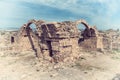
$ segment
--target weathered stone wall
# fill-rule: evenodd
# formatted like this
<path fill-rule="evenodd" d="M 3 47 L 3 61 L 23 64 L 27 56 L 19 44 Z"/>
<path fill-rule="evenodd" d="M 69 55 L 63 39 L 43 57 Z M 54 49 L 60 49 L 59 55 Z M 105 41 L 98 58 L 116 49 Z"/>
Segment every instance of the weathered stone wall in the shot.
<path fill-rule="evenodd" d="M 102 32 L 103 36 L 103 43 L 104 45 L 103 44 L 104 49 L 109 50 L 115 50 L 113 49 L 118 50 L 120 50 L 120 32 L 115 30 L 109 30 L 105 31 L 103 34 Z"/>
<path fill-rule="evenodd" d="M 103 45 L 104 43 L 103 48 L 106 50 L 110 50 L 112 45 L 111 44 L 111 38 L 105 37 L 103 37 Z"/>
<path fill-rule="evenodd" d="M 62 39 L 57 42 L 53 42 L 51 43 L 52 47 L 53 57 L 59 59 L 57 61 L 61 60 L 66 61 L 68 58 L 68 61 L 71 57 L 76 58 L 79 56 L 80 52 L 78 44 L 78 39 L 76 38 L 77 39 L 73 38 L 69 38 L 71 39 Z"/>
<path fill-rule="evenodd" d="M 98 48 L 102 48 L 102 37 L 99 37 L 98 34 L 97 30 L 92 27 L 89 26 L 84 20 L 80 20 L 73 22 L 72 21 L 56 22 L 47 23 L 40 20 L 38 21 L 34 20 L 32 20 L 27 23 L 28 24 L 24 24 L 18 32 L 16 36 L 14 36 L 15 41 L 16 42 L 12 43 L 18 46 L 16 48 L 24 51 L 25 50 L 31 50 L 31 49 L 35 51 L 36 52 L 36 56 L 40 58 L 40 57 L 46 60 L 51 60 L 51 59 L 55 62 L 63 61 L 67 61 L 74 60 L 74 59 L 79 57 L 80 55 L 80 47 L 83 47 L 84 50 L 96 50 Z M 80 34 L 78 28 L 77 29 L 78 24 L 82 24 L 85 25 L 86 29 L 84 30 L 82 35 L 81 35 Z M 34 31 L 30 28 L 30 26 L 33 22 L 36 26 L 36 32 L 32 32 Z M 81 38 L 81 36 L 82 36 L 83 40 L 79 42 L 79 38 Z"/>
<path fill-rule="evenodd" d="M 46 45 L 48 45 L 49 55 L 53 58 L 55 62 L 62 61 L 67 58 L 74 55 L 75 58 L 75 54 L 72 53 L 76 53 L 76 55 L 79 51 L 78 41 L 79 37 L 79 33 L 77 28 L 74 22 L 68 21 L 64 21 L 66 22 L 57 23 L 59 22 L 49 23 L 45 23 L 41 25 L 41 30 L 42 28 L 43 33 L 42 35 L 45 41 L 46 41 Z M 46 49 L 46 51 L 44 50 L 46 53 L 47 51 Z"/>
<path fill-rule="evenodd" d="M 93 38 L 86 39 L 83 41 L 79 43 L 80 47 L 84 48 L 82 49 L 91 50 L 96 50 L 97 48 L 97 38 L 95 37 L 91 37 Z"/>

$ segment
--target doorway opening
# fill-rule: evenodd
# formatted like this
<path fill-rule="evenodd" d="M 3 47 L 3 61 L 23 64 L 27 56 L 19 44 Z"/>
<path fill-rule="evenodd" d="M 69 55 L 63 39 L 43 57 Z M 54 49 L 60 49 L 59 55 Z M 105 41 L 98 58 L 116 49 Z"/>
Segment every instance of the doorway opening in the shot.
<path fill-rule="evenodd" d="M 16 42 L 14 40 L 14 38 L 15 37 L 11 36 L 11 43 L 12 43 Z"/>
<path fill-rule="evenodd" d="M 47 43 L 49 51 L 49 56 L 52 57 L 53 55 L 52 50 L 51 41 L 47 41 Z"/>

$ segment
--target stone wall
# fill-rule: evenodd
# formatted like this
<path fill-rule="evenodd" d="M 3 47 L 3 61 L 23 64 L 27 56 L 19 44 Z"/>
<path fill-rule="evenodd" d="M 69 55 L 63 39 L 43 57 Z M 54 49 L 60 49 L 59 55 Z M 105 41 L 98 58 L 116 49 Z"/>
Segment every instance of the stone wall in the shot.
<path fill-rule="evenodd" d="M 11 43 L 16 46 L 18 47 L 15 47 L 20 49 L 18 50 L 31 50 L 31 49 L 35 51 L 37 57 L 42 58 L 46 60 L 53 60 L 55 62 L 63 61 L 67 61 L 74 60 L 74 59 L 79 57 L 80 55 L 80 51 L 81 47 L 85 50 L 96 50 L 98 48 L 102 48 L 102 37 L 99 37 L 98 34 L 97 30 L 93 27 L 91 27 L 83 20 L 73 21 L 55 22 L 45 22 L 41 20 L 35 21 L 37 20 L 32 20 L 25 24 L 23 25 L 17 33 L 17 34 L 13 36 L 15 40 L 16 41 Z M 86 28 L 83 32 L 81 36 L 80 33 L 77 27 L 79 25 L 77 24 L 83 24 Z M 33 31 L 30 27 L 31 24 L 35 24 L 36 26 L 36 31 Z M 81 37 L 82 35 L 82 39 Z"/>
<path fill-rule="evenodd" d="M 96 50 L 97 46 L 97 38 L 95 37 L 91 37 L 93 38 L 86 39 L 78 44 L 84 49 L 89 50 Z"/>
<path fill-rule="evenodd" d="M 51 44 L 52 45 L 52 52 L 53 52 L 53 56 L 56 59 L 56 61 L 63 60 L 64 61 L 64 58 L 66 60 L 67 58 L 71 58 L 71 57 L 77 58 L 79 56 L 80 53 L 79 46 L 78 46 L 78 39 L 77 38 L 75 39 L 75 38 L 70 38 L 70 39 L 60 39 L 58 42 L 53 42 Z M 58 58 L 56 59 L 56 58 Z M 58 60 L 57 60 L 58 59 Z"/>
<path fill-rule="evenodd" d="M 103 42 L 104 46 L 103 44 L 104 49 L 109 50 L 120 50 L 120 32 L 116 30 L 109 30 L 105 31 L 103 34 L 102 32 L 103 36 Z"/>

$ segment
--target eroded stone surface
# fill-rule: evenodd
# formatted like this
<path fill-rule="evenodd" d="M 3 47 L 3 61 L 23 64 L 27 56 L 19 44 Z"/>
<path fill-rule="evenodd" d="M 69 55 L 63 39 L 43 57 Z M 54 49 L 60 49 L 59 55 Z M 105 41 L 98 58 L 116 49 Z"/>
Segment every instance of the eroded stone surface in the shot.
<path fill-rule="evenodd" d="M 26 50 L 34 50 L 36 54 L 37 57 L 47 59 L 45 60 L 50 60 L 55 62 L 64 61 L 74 60 L 74 59 L 79 57 L 80 55 L 80 49 L 93 50 L 102 49 L 103 47 L 102 40 L 102 36 L 100 36 L 96 28 L 94 27 L 89 26 L 86 21 L 82 20 L 74 21 L 55 22 L 46 22 L 41 20 L 35 21 L 37 20 L 31 20 L 26 24 L 24 24 L 16 34 L 16 35 L 11 36 L 11 42 L 14 46 L 14 49 L 18 50 L 18 49 L 23 51 Z M 85 29 L 81 34 L 78 28 L 78 24 L 83 24 L 85 27 Z M 36 25 L 36 29 L 35 31 L 31 28 L 30 24 L 34 24 Z"/>

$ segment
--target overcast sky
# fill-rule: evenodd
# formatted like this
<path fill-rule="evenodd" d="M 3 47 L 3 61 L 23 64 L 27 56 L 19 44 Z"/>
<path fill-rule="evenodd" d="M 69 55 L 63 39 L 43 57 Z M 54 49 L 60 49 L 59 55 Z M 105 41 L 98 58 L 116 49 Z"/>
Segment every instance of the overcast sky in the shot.
<path fill-rule="evenodd" d="M 72 20 L 85 19 L 89 24 L 90 25 L 97 26 L 98 29 L 107 29 L 112 28 L 116 29 L 119 28 L 120 30 L 120 0 L 0 0 L 0 28 L 5 28 L 14 27 L 18 28 L 20 27 L 29 20 L 32 19 L 41 19 L 47 21 L 59 21 Z"/>

